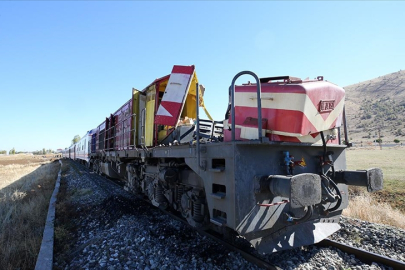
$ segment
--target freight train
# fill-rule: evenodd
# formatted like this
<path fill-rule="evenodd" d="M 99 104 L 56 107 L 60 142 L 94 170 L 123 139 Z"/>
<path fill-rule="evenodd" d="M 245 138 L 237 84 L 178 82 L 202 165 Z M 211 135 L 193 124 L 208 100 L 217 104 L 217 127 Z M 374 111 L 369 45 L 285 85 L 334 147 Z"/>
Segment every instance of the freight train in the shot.
<path fill-rule="evenodd" d="M 229 88 L 229 106 L 224 108 L 225 119 L 221 121 L 199 119 L 199 108 L 204 106 L 204 87 L 199 84 L 194 66 L 175 66 L 170 74 L 155 80 L 141 91 L 132 88 L 131 98 L 97 127 L 87 132 L 79 142 L 65 149 L 62 156 L 83 162 L 94 172 L 125 181 L 126 190 L 145 196 L 156 207 L 176 211 L 194 227 L 227 235 L 236 233 L 244 238 L 261 253 L 270 253 L 319 242 L 339 229 L 339 217 L 348 205 L 348 185 L 364 186 L 370 192 L 382 189 L 383 181 L 382 171 L 377 168 L 355 171 L 346 170 L 345 150 L 351 146 L 348 142 L 344 107 L 345 89 L 327 81 L 321 76 L 311 80 L 287 76 L 259 78 L 255 73 L 248 71 L 241 72 L 234 77 Z M 241 75 L 251 75 L 257 81 L 239 85 L 234 84 Z"/>

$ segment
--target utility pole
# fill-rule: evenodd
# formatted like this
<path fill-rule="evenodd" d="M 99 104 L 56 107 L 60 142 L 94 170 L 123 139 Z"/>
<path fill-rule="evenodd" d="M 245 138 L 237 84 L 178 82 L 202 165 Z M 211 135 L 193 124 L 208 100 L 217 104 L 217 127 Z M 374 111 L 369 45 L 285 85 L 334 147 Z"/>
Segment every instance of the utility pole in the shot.
<path fill-rule="evenodd" d="M 381 136 L 380 127 L 378 130 L 378 135 L 379 139 L 378 140 L 380 148 L 381 151 L 382 149 L 382 143 Z"/>

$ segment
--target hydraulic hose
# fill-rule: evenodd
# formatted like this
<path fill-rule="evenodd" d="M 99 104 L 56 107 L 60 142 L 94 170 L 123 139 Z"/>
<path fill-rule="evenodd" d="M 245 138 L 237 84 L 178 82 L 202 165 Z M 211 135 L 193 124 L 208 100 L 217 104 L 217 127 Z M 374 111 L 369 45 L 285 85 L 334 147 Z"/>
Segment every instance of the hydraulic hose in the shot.
<path fill-rule="evenodd" d="M 338 197 L 338 200 L 335 206 L 327 210 L 330 212 L 332 212 L 338 209 L 340 206 L 342 202 L 342 197 L 340 192 L 336 184 L 333 180 L 329 179 L 330 183 L 335 190 Z"/>
<path fill-rule="evenodd" d="M 286 215 L 288 216 L 287 220 L 288 222 L 292 222 L 296 225 L 297 224 L 302 223 L 308 220 L 312 217 L 313 213 L 313 206 L 308 206 L 305 215 L 303 217 L 299 218 L 294 217 L 288 214 Z"/>

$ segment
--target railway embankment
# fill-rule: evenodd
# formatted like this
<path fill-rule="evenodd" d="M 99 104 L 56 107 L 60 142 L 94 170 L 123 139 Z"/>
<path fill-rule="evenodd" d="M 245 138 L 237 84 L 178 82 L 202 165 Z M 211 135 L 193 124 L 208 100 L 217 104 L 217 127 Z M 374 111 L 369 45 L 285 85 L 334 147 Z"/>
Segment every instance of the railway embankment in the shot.
<path fill-rule="evenodd" d="M 55 234 L 54 269 L 221 269 L 257 269 L 257 267 L 243 259 L 239 254 L 226 249 L 221 245 L 208 238 L 201 236 L 187 225 L 173 219 L 156 208 L 127 192 L 120 186 L 96 174 L 90 173 L 82 166 L 72 161 L 64 161 L 64 168 L 62 173 L 60 197 L 58 199 Z"/>
<path fill-rule="evenodd" d="M 41 244 L 47 212 L 51 195 L 54 190 L 56 180 L 60 167 L 59 162 L 51 162 L 51 158 L 45 158 L 20 154 L 20 155 L 1 156 L 0 161 L 0 269 L 4 270 L 13 269 L 34 269 Z"/>
<path fill-rule="evenodd" d="M 54 269 L 257 269 L 257 267 L 244 259 L 237 253 L 229 250 L 220 244 L 199 234 L 188 226 L 173 219 L 156 208 L 124 190 L 121 186 L 96 174 L 91 173 L 84 167 L 72 161 L 65 161 L 62 169 L 61 186 L 56 213 Z M 342 230 L 333 235 L 332 239 L 405 262 L 405 231 L 388 226 L 380 225 L 354 219 L 341 218 Z M 378 263 L 367 264 L 362 262 L 354 256 L 334 248 L 307 246 L 261 257 L 283 269 L 391 269 Z"/>

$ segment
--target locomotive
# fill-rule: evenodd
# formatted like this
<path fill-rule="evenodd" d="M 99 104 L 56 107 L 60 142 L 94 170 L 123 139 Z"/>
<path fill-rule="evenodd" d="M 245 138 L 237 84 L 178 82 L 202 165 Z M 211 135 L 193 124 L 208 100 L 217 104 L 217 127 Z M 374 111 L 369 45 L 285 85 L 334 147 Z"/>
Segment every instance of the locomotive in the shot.
<path fill-rule="evenodd" d="M 377 168 L 355 171 L 346 170 L 345 150 L 349 147 L 344 107 L 345 90 L 325 80 L 320 76 L 310 81 L 288 76 L 259 78 L 255 73 L 248 71 L 238 73 L 233 79 L 229 91 L 229 102 L 224 121 L 199 119 L 199 108 L 204 106 L 204 87 L 199 84 L 194 66 L 183 66 L 175 65 L 170 74 L 155 80 L 141 91 L 133 88 L 131 98 L 97 127 L 87 132 L 81 140 L 64 151 L 62 156 L 83 162 L 94 172 L 125 181 L 125 189 L 144 196 L 156 207 L 176 211 L 185 218 L 191 226 L 227 235 L 236 233 L 246 239 L 260 253 L 270 253 L 319 242 L 339 229 L 339 220 L 343 210 L 348 206 L 348 185 L 365 186 L 370 193 L 382 189 L 383 181 L 382 171 Z M 245 74 L 252 76 L 257 82 L 235 85 L 236 79 Z"/>

